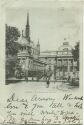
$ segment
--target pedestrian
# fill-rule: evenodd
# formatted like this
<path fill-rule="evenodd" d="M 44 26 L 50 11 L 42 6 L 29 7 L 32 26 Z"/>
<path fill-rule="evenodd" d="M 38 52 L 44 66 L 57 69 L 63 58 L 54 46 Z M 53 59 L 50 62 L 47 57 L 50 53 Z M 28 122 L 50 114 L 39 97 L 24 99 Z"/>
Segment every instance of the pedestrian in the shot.
<path fill-rule="evenodd" d="M 50 79 L 52 75 L 52 72 L 50 68 L 49 68 L 46 73 L 46 79 L 47 89 L 49 87 L 50 83 Z"/>
<path fill-rule="evenodd" d="M 48 77 L 46 82 L 47 84 L 47 88 L 49 88 L 50 82 L 50 78 Z"/>
<path fill-rule="evenodd" d="M 71 78 L 70 74 L 68 77 L 68 82 L 70 82 Z"/>
<path fill-rule="evenodd" d="M 28 81 L 28 72 L 29 71 L 25 70 L 25 81 Z"/>

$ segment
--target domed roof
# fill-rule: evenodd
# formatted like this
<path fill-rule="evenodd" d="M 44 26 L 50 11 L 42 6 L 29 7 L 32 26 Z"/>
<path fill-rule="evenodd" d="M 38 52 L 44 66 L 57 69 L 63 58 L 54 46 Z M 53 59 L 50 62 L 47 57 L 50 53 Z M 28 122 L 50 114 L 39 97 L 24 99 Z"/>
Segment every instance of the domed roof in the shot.
<path fill-rule="evenodd" d="M 72 50 L 72 46 L 69 45 L 69 42 L 64 42 L 63 45 L 60 46 L 58 50 L 61 51 L 71 51 Z"/>
<path fill-rule="evenodd" d="M 28 40 L 24 37 L 21 36 L 18 40 L 17 42 L 23 46 L 30 46 L 30 44 Z"/>

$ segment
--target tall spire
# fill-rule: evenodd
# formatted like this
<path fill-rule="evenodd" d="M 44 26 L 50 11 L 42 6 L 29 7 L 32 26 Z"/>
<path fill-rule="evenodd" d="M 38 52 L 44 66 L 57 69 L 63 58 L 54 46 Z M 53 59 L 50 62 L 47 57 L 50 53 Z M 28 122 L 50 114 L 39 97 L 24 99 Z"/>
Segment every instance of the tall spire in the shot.
<path fill-rule="evenodd" d="M 29 26 L 29 13 L 27 13 L 27 26 Z"/>
<path fill-rule="evenodd" d="M 28 40 L 29 42 L 30 40 L 30 32 L 29 19 L 29 13 L 27 13 L 27 20 L 25 32 L 25 35 Z"/>
<path fill-rule="evenodd" d="M 39 38 L 38 40 L 38 46 L 39 44 Z"/>
<path fill-rule="evenodd" d="M 37 47 L 38 55 L 40 55 L 40 47 L 39 38 L 38 40 Z"/>

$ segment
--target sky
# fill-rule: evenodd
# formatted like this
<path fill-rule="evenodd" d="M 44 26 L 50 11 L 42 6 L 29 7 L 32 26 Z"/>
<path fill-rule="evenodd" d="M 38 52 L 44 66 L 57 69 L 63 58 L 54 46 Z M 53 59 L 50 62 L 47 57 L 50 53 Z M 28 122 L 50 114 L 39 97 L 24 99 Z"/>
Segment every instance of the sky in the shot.
<path fill-rule="evenodd" d="M 6 10 L 6 24 L 10 25 L 11 26 L 16 26 L 21 32 L 21 30 L 25 30 L 25 26 L 27 21 L 27 12 L 29 12 L 29 16 L 30 32 L 31 40 L 34 41 L 35 45 L 38 41 L 38 39 L 39 39 L 41 50 L 41 51 L 50 50 L 57 50 L 59 46 L 63 44 L 63 42 L 69 42 L 69 44 L 74 46 L 77 43 L 75 42 L 81 41 L 82 27 L 82 12 L 81 8 L 77 3 L 76 7 L 75 4 L 61 4 L 63 5 L 53 3 L 52 5 L 48 4 L 50 5 L 47 4 L 43 6 L 34 6 L 34 5 L 30 7 L 20 8 L 10 8 Z M 63 39 L 67 38 L 66 39 L 66 40 Z"/>

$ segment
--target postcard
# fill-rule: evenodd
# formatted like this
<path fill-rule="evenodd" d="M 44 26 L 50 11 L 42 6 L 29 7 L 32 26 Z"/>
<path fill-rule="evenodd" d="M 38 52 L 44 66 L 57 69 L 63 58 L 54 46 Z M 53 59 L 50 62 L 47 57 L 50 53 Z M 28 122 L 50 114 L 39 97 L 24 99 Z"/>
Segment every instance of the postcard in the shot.
<path fill-rule="evenodd" d="M 0 4 L 0 125 L 32 125 L 30 124 L 39 125 L 83 125 L 83 1 L 55 1 L 49 0 L 45 1 L 41 0 L 30 0 L 32 1 L 27 0 L 21 1 L 23 0 L 3 0 Z"/>

